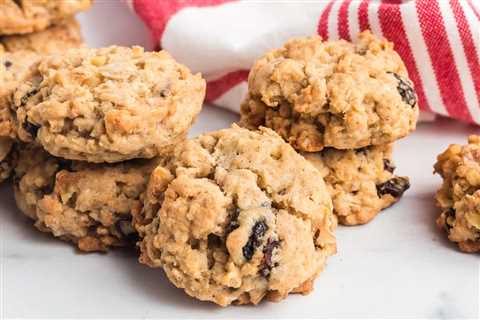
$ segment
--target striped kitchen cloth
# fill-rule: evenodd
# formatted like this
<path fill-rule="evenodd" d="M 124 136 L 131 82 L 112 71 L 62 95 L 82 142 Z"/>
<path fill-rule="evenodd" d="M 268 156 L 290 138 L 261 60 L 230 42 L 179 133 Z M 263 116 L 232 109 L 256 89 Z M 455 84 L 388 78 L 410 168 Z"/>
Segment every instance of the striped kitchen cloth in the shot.
<path fill-rule="evenodd" d="M 394 42 L 397 51 L 405 62 L 418 94 L 420 107 L 423 111 L 447 116 L 467 122 L 480 124 L 480 0 L 339 0 L 317 1 L 281 1 L 179 0 L 127 0 L 133 10 L 137 13 L 150 29 L 154 40 L 158 46 L 170 52 L 176 59 L 196 72 L 201 72 L 207 80 L 207 102 L 238 112 L 240 103 L 246 92 L 248 71 L 255 59 L 272 48 L 279 47 L 290 38 L 318 33 L 325 39 L 339 39 L 354 40 L 359 32 L 367 29 Z"/>

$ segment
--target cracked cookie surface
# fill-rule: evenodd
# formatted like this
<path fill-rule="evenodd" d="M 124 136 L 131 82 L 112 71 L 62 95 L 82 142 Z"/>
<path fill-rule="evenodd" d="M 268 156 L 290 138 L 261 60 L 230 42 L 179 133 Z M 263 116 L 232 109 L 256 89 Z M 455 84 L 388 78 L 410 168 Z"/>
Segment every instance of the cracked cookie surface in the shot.
<path fill-rule="evenodd" d="M 199 74 L 193 76 L 187 68 L 179 64 L 166 52 L 146 52 L 140 47 L 130 48 L 113 46 L 108 48 L 92 49 L 86 48 L 72 49 L 62 54 L 47 56 L 39 63 L 36 73 L 13 93 L 13 108 L 15 112 L 17 135 L 23 141 L 29 142 L 34 140 L 55 156 L 76 160 L 83 160 L 91 162 L 116 162 L 136 158 L 151 158 L 162 152 L 162 149 L 183 139 L 201 109 L 205 91 L 205 82 Z"/>
<path fill-rule="evenodd" d="M 437 221 L 437 225 L 446 231 L 449 240 L 457 243 L 460 249 L 465 252 L 480 252 L 480 136 L 471 135 L 468 139 L 468 144 L 464 145 L 454 144 L 450 145 L 444 152 L 437 157 L 437 161 L 434 167 L 435 171 L 443 178 L 443 183 L 436 195 L 437 204 L 441 208 L 442 212 Z"/>
<path fill-rule="evenodd" d="M 343 40 L 326 42 L 317 36 L 289 40 L 282 48 L 271 51 L 257 61 L 250 72 L 248 82 L 248 95 L 241 107 L 241 125 L 251 128 L 265 126 L 273 129 L 298 150 L 309 152 L 319 151 L 326 147 L 333 147 L 337 149 L 352 149 L 375 145 L 386 144 L 403 137 L 415 129 L 419 111 L 415 91 L 400 56 L 393 50 L 393 44 L 375 37 L 369 32 L 362 32 L 356 43 L 350 43 Z"/>
<path fill-rule="evenodd" d="M 141 254 L 140 261 L 152 267 L 163 267 L 170 281 L 197 299 L 215 302 L 220 305 L 258 303 L 264 298 L 275 301 L 285 298 L 290 293 L 296 292 L 305 294 L 312 290 L 314 280 L 324 267 L 327 258 L 336 251 L 334 232 L 335 224 L 330 197 L 317 170 L 270 129 L 262 128 L 258 131 L 251 131 L 234 126 L 232 128 L 202 135 L 179 145 L 165 162 L 153 171 L 145 196 L 145 205 L 141 215 L 134 217 L 135 225 L 144 239 L 140 242 Z"/>
<path fill-rule="evenodd" d="M 41 31 L 53 24 L 59 23 L 63 19 L 70 17 L 76 13 L 88 9 L 91 5 L 93 0 L 2 0 L 2 4 L 0 7 L 0 35 L 21 34 L 36 32 Z"/>
<path fill-rule="evenodd" d="M 96 164 L 62 159 L 51 156 L 37 145 L 19 146 L 18 155 L 18 162 L 15 168 L 14 182 L 15 196 L 18 208 L 35 221 L 35 226 L 41 231 L 50 233 L 64 240 L 74 242 L 82 252 L 105 251 L 112 247 L 133 245 L 137 239 L 137 234 L 131 224 L 132 214 L 141 210 L 143 203 L 141 197 L 146 187 L 150 173 L 156 165 L 156 159 L 149 160 L 143 159 L 135 160 L 114 164 Z"/>
<path fill-rule="evenodd" d="M 348 225 L 364 224 L 370 221 L 383 209 L 398 201 L 403 194 L 409 187 L 409 179 L 405 177 L 399 177 L 394 174 L 395 167 L 392 160 L 392 145 L 380 145 L 366 148 L 351 150 L 337 150 L 330 147 L 315 153 L 302 153 L 302 155 L 316 167 L 322 175 L 332 198 L 334 212 L 341 224 Z"/>

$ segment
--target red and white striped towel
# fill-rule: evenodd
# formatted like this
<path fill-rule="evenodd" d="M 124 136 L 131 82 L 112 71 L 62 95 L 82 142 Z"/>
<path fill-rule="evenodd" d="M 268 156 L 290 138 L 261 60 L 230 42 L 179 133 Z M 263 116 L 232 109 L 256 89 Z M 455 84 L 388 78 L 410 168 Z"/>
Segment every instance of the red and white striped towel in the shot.
<path fill-rule="evenodd" d="M 344 0 L 271 2 L 261 1 L 198 0 L 129 0 L 132 8 L 143 20 L 150 29 L 156 43 L 194 71 L 202 73 L 207 80 L 207 101 L 238 112 L 240 103 L 247 90 L 246 79 L 254 60 L 270 49 L 281 46 L 288 38 L 319 33 L 324 39 L 339 39 L 354 40 L 360 31 L 367 29 L 394 42 L 396 49 L 405 62 L 411 78 L 415 83 L 421 109 L 468 122 L 480 124 L 480 0 Z"/>

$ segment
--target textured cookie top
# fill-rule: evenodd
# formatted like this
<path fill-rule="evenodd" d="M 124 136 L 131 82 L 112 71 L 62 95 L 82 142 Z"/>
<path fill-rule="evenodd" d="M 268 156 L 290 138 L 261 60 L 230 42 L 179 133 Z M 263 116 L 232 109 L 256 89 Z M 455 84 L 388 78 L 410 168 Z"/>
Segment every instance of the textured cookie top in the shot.
<path fill-rule="evenodd" d="M 289 40 L 282 48 L 273 50 L 258 60 L 250 71 L 249 80 L 249 95 L 241 106 L 242 124 L 249 127 L 266 126 L 275 130 L 298 150 L 310 152 L 319 151 L 327 146 L 343 149 L 361 148 L 370 145 L 385 144 L 405 136 L 415 128 L 418 115 L 417 97 L 402 60 L 393 49 L 393 44 L 375 37 L 369 32 L 364 32 L 359 35 L 357 43 L 350 43 L 343 40 L 326 42 L 317 36 Z"/>
<path fill-rule="evenodd" d="M 309 292 L 313 280 L 322 269 L 328 256 L 335 252 L 334 223 L 331 206 L 331 201 L 319 172 L 271 130 L 264 128 L 257 132 L 235 127 L 207 134 L 177 146 L 170 158 L 153 172 L 145 196 L 145 205 L 143 213 L 134 219 L 143 237 L 140 261 L 154 267 L 162 266 L 170 280 L 178 287 L 183 288 L 190 296 L 224 305 L 235 303 L 257 303 L 265 296 L 272 301 L 282 299 L 290 292 Z"/>
<path fill-rule="evenodd" d="M 397 201 L 410 186 L 408 178 L 394 175 L 395 166 L 392 159 L 392 145 L 388 144 L 353 150 L 340 150 L 328 148 L 316 153 L 303 153 L 304 157 L 312 163 L 321 173 L 332 197 L 334 212 L 342 224 L 351 225 L 363 224 L 372 220 L 380 211 Z"/>
<path fill-rule="evenodd" d="M 59 22 L 63 18 L 69 17 L 78 12 L 89 8 L 92 4 L 92 0 L 2 0 L 2 4 L 0 7 L 0 35 L 11 34 L 20 34 L 36 32 L 43 30 L 52 24 Z"/>
<path fill-rule="evenodd" d="M 5 52 L 16 52 L 24 50 L 31 51 L 41 54 L 53 54 L 61 52 L 71 48 L 75 48 L 81 46 L 83 43 L 79 24 L 74 18 L 70 18 L 56 25 L 50 27 L 42 31 L 23 35 L 13 35 L 0 37 L 0 48 Z"/>
<path fill-rule="evenodd" d="M 441 154 L 437 157 L 437 161 L 434 167 L 436 173 L 440 174 L 443 179 L 443 183 L 436 196 L 437 202 L 439 206 L 443 211 L 437 222 L 440 226 L 444 227 L 448 234 L 450 240 L 458 242 L 460 247 L 464 251 L 471 252 L 480 251 L 480 142 L 480 136 L 472 136 L 468 137 L 468 144 L 464 145 L 452 144 Z"/>
<path fill-rule="evenodd" d="M 141 196 L 145 190 L 150 173 L 156 165 L 156 160 L 133 160 L 116 164 L 89 164 L 85 162 L 70 161 L 53 157 L 40 148 L 31 145 L 25 146 L 20 145 L 18 152 L 18 162 L 15 168 L 15 195 L 18 206 L 26 215 L 35 220 L 35 226 L 42 231 L 51 233 L 55 236 L 76 243 L 81 251 L 103 251 L 113 246 L 133 245 L 138 236 L 131 225 L 131 214 L 140 211 L 143 205 Z"/>
<path fill-rule="evenodd" d="M 13 99 L 13 107 L 16 111 L 18 136 L 23 142 L 35 140 L 53 155 L 70 159 L 94 162 L 116 162 L 139 157 L 150 158 L 158 154 L 160 150 L 185 136 L 201 108 L 205 92 L 205 82 L 199 74 L 193 76 L 187 68 L 175 62 L 167 52 L 146 52 L 140 47 L 129 48 L 113 46 L 108 48 L 94 49 L 82 48 L 69 50 L 63 54 L 47 56 L 41 62 L 35 75 L 16 90 Z"/>

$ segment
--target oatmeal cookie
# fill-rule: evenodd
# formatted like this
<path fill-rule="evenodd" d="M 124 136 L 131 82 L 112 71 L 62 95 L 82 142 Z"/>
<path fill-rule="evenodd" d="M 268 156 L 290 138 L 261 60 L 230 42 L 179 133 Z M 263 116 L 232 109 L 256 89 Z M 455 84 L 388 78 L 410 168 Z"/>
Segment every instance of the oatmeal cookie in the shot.
<path fill-rule="evenodd" d="M 13 140 L 9 138 L 4 137 L 0 137 L 0 182 L 2 182 L 7 179 L 9 178 L 13 168 L 12 157 L 12 152 L 11 152 L 13 144 Z"/>
<path fill-rule="evenodd" d="M 321 172 L 332 198 L 334 211 L 340 223 L 346 225 L 353 225 L 364 224 L 370 221 L 383 209 L 388 207 L 397 201 L 410 186 L 408 178 L 394 175 L 395 166 L 392 160 L 392 145 L 388 144 L 353 150 L 339 150 L 328 148 L 316 153 L 303 153 L 304 157 L 312 163 Z"/>
<path fill-rule="evenodd" d="M 80 47 L 83 43 L 79 24 L 75 18 L 70 18 L 57 25 L 52 26 L 42 31 L 24 35 L 13 35 L 0 37 L 0 51 L 9 52 L 16 52 L 25 50 L 35 52 L 41 54 L 53 54 L 61 52 L 71 48 L 75 48 Z"/>
<path fill-rule="evenodd" d="M 51 54 L 61 52 L 71 48 L 75 48 L 79 47 L 83 44 L 78 23 L 72 18 L 57 26 L 51 27 L 44 31 L 28 35 L 8 36 L 0 37 L 0 136 L 8 136 L 14 138 L 16 135 L 15 125 L 11 113 L 10 106 L 12 102 L 12 95 L 18 85 L 35 74 L 37 65 L 43 54 Z"/>
<path fill-rule="evenodd" d="M 318 36 L 294 39 L 287 42 L 282 48 L 271 51 L 257 61 L 250 72 L 248 81 L 249 93 L 241 108 L 241 124 L 251 128 L 266 126 L 273 129 L 298 150 L 309 152 L 317 152 L 326 147 L 333 147 L 337 149 L 349 149 L 360 148 L 372 145 L 386 144 L 403 137 L 415 129 L 419 111 L 417 97 L 402 60 L 393 49 L 393 44 L 375 37 L 367 31 L 360 34 L 357 43 L 350 43 L 343 40 L 325 42 Z"/>
<path fill-rule="evenodd" d="M 447 150 L 438 156 L 434 169 L 443 179 L 443 183 L 436 195 L 437 204 L 441 208 L 442 212 L 440 216 L 437 220 L 437 224 L 447 232 L 449 240 L 458 243 L 460 250 L 467 252 L 480 252 L 480 140 L 480 136 L 470 136 L 466 145 L 451 144 Z"/>
<path fill-rule="evenodd" d="M 92 164 L 84 162 L 65 160 L 51 156 L 38 146 L 29 145 L 18 148 L 18 162 L 15 168 L 14 182 L 15 196 L 18 208 L 35 221 L 35 226 L 41 231 L 50 233 L 64 240 L 74 242 L 81 251 L 104 251 L 111 247 L 133 245 L 137 239 L 137 235 L 131 223 L 131 214 L 142 209 L 143 203 L 141 197 L 145 190 L 150 173 L 156 165 L 156 160 L 148 160 L 142 159 L 114 164 Z"/>
<path fill-rule="evenodd" d="M 0 7 L 0 35 L 21 34 L 36 32 L 46 29 L 49 26 L 60 22 L 64 19 L 70 17 L 76 13 L 88 9 L 91 5 L 93 0 L 2 0 Z"/>
<path fill-rule="evenodd" d="M 19 52 L 5 53 L 0 53 L 0 137 L 8 137 L 15 138 L 16 136 L 14 121 L 10 108 L 13 93 L 20 83 L 24 81 L 35 73 L 35 68 L 40 58 L 36 53 L 29 51 L 17 51 Z"/>
<path fill-rule="evenodd" d="M 153 158 L 165 147 L 183 139 L 201 109 L 205 91 L 205 82 L 199 74 L 193 76 L 187 68 L 179 64 L 166 52 L 146 52 L 140 47 L 129 48 L 113 46 L 108 48 L 92 49 L 86 48 L 72 49 L 62 54 L 45 56 L 39 64 L 36 73 L 27 81 L 17 88 L 13 96 L 13 108 L 15 112 L 17 134 L 22 141 L 29 142 L 34 140 L 45 148 L 51 155 L 74 160 L 85 160 L 91 162 L 117 162 L 135 158 Z"/>
<path fill-rule="evenodd" d="M 333 233 L 335 225 L 331 200 L 319 172 L 270 129 L 262 128 L 256 132 L 235 127 L 206 134 L 178 145 L 168 160 L 153 171 L 145 196 L 145 207 L 140 217 L 134 217 L 135 224 L 144 239 L 140 242 L 141 254 L 140 261 L 152 267 L 162 267 L 171 281 L 197 299 L 215 302 L 220 305 L 258 303 L 264 298 L 275 302 L 294 292 L 306 294 L 312 290 L 314 280 L 324 267 L 328 257 L 336 251 L 336 243 Z"/>

